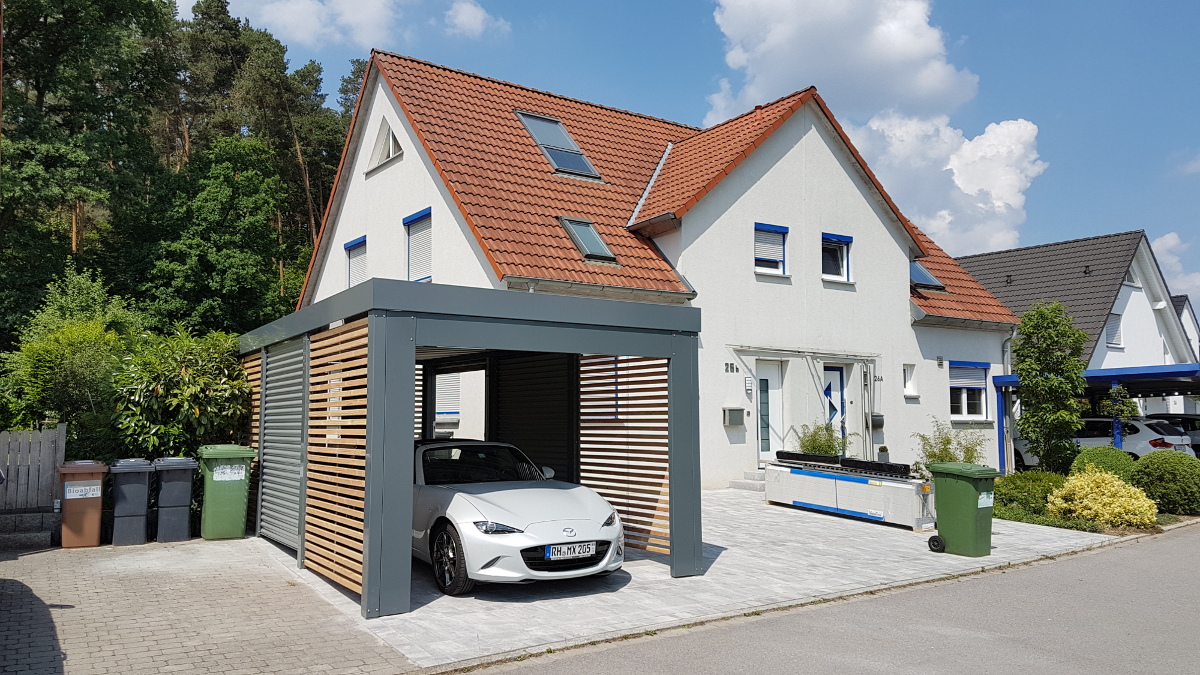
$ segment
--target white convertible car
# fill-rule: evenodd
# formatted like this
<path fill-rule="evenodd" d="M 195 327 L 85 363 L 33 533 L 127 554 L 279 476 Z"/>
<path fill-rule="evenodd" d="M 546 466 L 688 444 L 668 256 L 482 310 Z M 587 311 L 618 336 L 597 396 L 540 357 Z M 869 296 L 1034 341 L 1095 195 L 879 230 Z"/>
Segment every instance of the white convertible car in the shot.
<path fill-rule="evenodd" d="M 550 468 L 539 469 L 512 444 L 452 439 L 418 442 L 416 451 L 412 548 L 414 556 L 431 564 L 438 588 L 449 596 L 466 593 L 478 582 L 517 583 L 610 574 L 621 567 L 623 560 L 623 528 L 615 509 L 604 499 L 588 487 L 554 480 Z"/>

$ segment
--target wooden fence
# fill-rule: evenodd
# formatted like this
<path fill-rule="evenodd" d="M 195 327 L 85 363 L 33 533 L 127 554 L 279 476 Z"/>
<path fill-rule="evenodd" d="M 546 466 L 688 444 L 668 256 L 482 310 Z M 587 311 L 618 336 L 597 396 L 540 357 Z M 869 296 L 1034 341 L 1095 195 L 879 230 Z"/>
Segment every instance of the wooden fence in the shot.
<path fill-rule="evenodd" d="M 0 467 L 7 479 L 0 487 L 0 512 L 14 512 L 47 511 L 53 508 L 53 501 L 59 494 L 60 488 L 58 470 L 64 460 L 66 433 L 66 423 L 60 423 L 54 428 L 37 431 L 24 430 L 0 432 Z"/>

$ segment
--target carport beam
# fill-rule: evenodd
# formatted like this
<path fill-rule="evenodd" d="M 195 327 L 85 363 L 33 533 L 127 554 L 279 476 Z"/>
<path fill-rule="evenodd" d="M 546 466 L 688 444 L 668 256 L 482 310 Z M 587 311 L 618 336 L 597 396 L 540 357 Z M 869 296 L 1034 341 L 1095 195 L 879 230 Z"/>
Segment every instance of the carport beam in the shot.
<path fill-rule="evenodd" d="M 670 516 L 670 560 L 672 577 L 683 577 L 703 574 L 703 550 L 701 512 L 701 490 L 699 444 L 698 370 L 698 338 L 694 336 L 676 336 L 673 340 L 674 351 L 668 363 L 668 442 L 670 484 L 669 500 Z"/>

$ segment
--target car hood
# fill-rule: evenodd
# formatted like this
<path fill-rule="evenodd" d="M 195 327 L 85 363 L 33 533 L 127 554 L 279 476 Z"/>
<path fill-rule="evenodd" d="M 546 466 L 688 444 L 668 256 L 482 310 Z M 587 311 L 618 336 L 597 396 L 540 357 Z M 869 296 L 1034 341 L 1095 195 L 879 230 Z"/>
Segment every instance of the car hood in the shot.
<path fill-rule="evenodd" d="M 565 520 L 588 520 L 603 522 L 612 511 L 612 507 L 601 497 L 590 488 L 560 481 L 548 480 L 461 484 L 442 486 L 455 491 L 479 511 L 485 519 L 522 529 L 539 522 Z"/>

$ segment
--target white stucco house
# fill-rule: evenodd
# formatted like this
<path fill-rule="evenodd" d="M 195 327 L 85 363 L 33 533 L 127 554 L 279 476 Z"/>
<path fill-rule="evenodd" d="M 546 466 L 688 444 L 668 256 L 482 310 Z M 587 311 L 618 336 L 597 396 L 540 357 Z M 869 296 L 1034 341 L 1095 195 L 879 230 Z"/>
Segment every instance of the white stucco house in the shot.
<path fill-rule="evenodd" d="M 1084 354 L 1088 371 L 1197 363 L 1196 326 L 1186 296 L 1172 296 L 1143 230 L 1133 231 L 962 257 L 956 260 L 1018 315 L 1042 300 L 1062 302 L 1078 327 L 1089 335 Z M 1157 396 L 1139 400 L 1144 413 L 1197 412 L 1197 400 L 1183 396 Z"/>
<path fill-rule="evenodd" d="M 886 444 L 894 462 L 916 460 L 913 432 L 930 430 L 933 416 L 985 433 L 990 465 L 1000 463 L 989 377 L 1007 372 L 1007 349 L 1018 318 L 901 213 L 853 146 L 814 88 L 797 92 L 706 130 L 568 98 L 384 52 L 373 52 L 300 304 L 309 305 L 370 277 L 702 307 L 700 365 L 701 454 L 703 487 L 723 487 L 794 443 L 801 426 L 831 422 L 849 436 L 849 454 L 871 459 Z M 463 437 L 482 437 L 483 375 L 465 373 L 456 385 L 439 381 L 439 426 Z"/>

